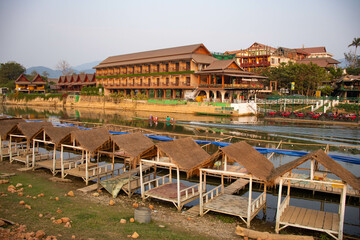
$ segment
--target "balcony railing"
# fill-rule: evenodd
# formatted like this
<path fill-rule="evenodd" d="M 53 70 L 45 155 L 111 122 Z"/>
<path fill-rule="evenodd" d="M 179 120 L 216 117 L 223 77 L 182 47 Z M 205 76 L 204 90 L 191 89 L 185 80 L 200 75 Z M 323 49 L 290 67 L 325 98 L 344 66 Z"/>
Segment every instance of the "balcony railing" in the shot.
<path fill-rule="evenodd" d="M 241 63 L 240 65 L 243 67 L 268 67 L 270 66 L 270 62 L 269 62 L 265 61 L 267 62 L 263 62 L 247 63 Z"/>

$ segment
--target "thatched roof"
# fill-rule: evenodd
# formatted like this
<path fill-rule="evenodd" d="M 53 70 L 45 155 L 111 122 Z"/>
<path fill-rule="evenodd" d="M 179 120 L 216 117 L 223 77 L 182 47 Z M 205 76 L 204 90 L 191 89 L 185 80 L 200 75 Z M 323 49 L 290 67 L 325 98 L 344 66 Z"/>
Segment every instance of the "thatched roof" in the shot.
<path fill-rule="evenodd" d="M 111 138 L 118 147 L 122 149 L 129 155 L 133 158 L 139 157 L 143 153 L 148 151 L 154 147 L 155 145 L 150 139 L 143 134 L 139 132 L 130 134 L 115 135 L 111 136 Z"/>
<path fill-rule="evenodd" d="M 219 149 L 218 151 L 213 154 L 207 162 L 215 162 L 225 154 L 228 158 L 228 161 L 232 162 L 236 162 L 243 166 L 248 172 L 261 180 L 266 181 L 274 169 L 273 163 L 270 161 L 251 146 L 244 141 L 238 142 Z"/>
<path fill-rule="evenodd" d="M 50 122 L 22 122 L 18 124 L 17 123 L 16 127 L 12 129 L 9 133 L 10 134 L 24 135 L 27 140 L 31 140 L 32 137 L 42 128 L 46 126 L 52 126 L 52 123 Z"/>
<path fill-rule="evenodd" d="M 360 183 L 359 179 L 346 169 L 339 164 L 325 153 L 321 148 L 308 154 L 276 168 L 269 178 L 269 181 L 274 181 L 276 178 L 281 176 L 293 169 L 297 167 L 307 161 L 313 159 L 324 166 L 326 168 L 332 173 L 339 177 L 343 181 L 347 183 L 355 189 L 360 191 Z"/>
<path fill-rule="evenodd" d="M 110 141 L 111 134 L 110 136 L 110 134 L 106 128 L 93 128 L 95 129 L 87 130 L 79 130 L 71 132 L 71 138 L 72 142 L 74 140 L 78 142 L 81 147 L 92 153 L 96 152 L 100 148 L 105 144 Z"/>
<path fill-rule="evenodd" d="M 17 124 L 25 121 L 22 119 L 7 119 L 9 120 L 5 120 L 1 121 L 0 128 L 0 136 L 2 140 L 5 140 L 7 137 L 9 132 L 13 130 L 12 129 L 16 127 Z"/>
<path fill-rule="evenodd" d="M 167 154 L 170 158 L 172 163 L 176 164 L 180 169 L 187 172 L 188 174 L 193 171 L 206 161 L 209 157 L 209 154 L 196 143 L 195 143 L 191 137 L 181 139 L 167 142 L 162 142 L 155 145 L 159 148 L 159 150 Z"/>
<path fill-rule="evenodd" d="M 75 127 L 62 127 L 46 126 L 39 130 L 34 136 L 35 137 L 39 136 L 41 140 L 43 138 L 42 135 L 44 131 L 45 133 L 50 139 L 49 141 L 53 142 L 56 146 L 63 142 L 66 138 L 69 138 L 69 140 L 71 136 L 71 132 L 76 131 L 79 129 Z"/>

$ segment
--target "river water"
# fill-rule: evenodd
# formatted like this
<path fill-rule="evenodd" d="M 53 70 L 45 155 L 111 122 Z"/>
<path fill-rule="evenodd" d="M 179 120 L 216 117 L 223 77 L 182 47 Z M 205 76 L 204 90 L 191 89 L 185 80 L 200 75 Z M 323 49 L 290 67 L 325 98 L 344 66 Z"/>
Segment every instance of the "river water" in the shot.
<path fill-rule="evenodd" d="M 110 123 L 145 128 L 161 133 L 168 132 L 200 136 L 212 138 L 224 138 L 233 136 L 223 141 L 232 142 L 246 139 L 251 145 L 256 146 L 275 148 L 280 141 L 288 142 L 280 147 L 284 149 L 302 150 L 308 152 L 321 148 L 325 149 L 326 145 L 330 144 L 329 153 L 349 156 L 360 157 L 360 128 L 337 125 L 296 123 L 265 121 L 254 116 L 230 118 L 225 118 L 210 116 L 201 116 L 185 114 L 138 112 L 110 110 L 38 107 L 6 106 L 2 105 L 0 111 L 4 114 L 33 119 L 46 119 L 51 118 L 68 119 L 89 122 Z M 313 196 L 301 190 L 295 190 L 290 204 L 318 210 L 337 212 L 339 200 L 338 196 L 317 193 Z M 347 202 L 345 217 L 344 232 L 351 235 L 360 236 L 360 206 L 359 199 L 352 199 Z M 266 219 L 269 223 L 275 221 L 277 198 L 277 191 L 267 194 L 267 214 Z M 275 154 L 271 159 L 275 167 L 295 159 L 296 157 L 280 155 Z M 356 176 L 360 178 L 360 165 L 338 162 Z M 176 120 L 176 125 L 163 122 L 168 115 Z M 160 121 L 156 124 L 147 121 L 150 115 L 158 117 Z M 215 147 L 209 146 L 206 150 L 210 153 L 217 151 Z M 189 185 L 195 184 L 196 178 L 191 181 L 185 181 Z M 207 187 L 210 189 L 216 185 L 216 181 Z M 185 206 L 197 204 L 196 200 Z M 245 190 L 241 194 L 245 196 L 249 193 Z M 262 218 L 262 212 L 255 218 Z M 253 197 L 261 193 L 255 192 Z"/>

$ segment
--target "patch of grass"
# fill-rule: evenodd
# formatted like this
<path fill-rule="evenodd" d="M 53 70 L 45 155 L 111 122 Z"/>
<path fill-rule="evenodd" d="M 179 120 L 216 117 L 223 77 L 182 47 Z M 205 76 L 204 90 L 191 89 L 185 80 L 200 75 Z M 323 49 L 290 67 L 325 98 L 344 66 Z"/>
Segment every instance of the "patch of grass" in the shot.
<path fill-rule="evenodd" d="M 221 221 L 225 223 L 235 223 L 236 221 L 234 217 L 233 216 L 221 215 L 216 215 L 216 218 Z"/>
<path fill-rule="evenodd" d="M 59 187 L 59 183 L 54 183 L 45 178 L 39 177 L 28 172 L 18 174 L 10 179 L 10 183 L 0 185 L 0 192 L 5 192 L 7 196 L 0 197 L 0 216 L 21 224 L 25 224 L 29 231 L 36 231 L 40 229 L 44 230 L 48 235 L 63 235 L 57 239 L 70 239 L 72 235 L 83 238 L 108 239 L 126 239 L 128 234 L 129 235 L 136 231 L 142 239 L 182 239 L 186 240 L 197 239 L 209 239 L 208 237 L 200 236 L 186 232 L 173 226 L 169 226 L 165 223 L 153 222 L 149 224 L 132 223 L 120 224 L 120 219 L 124 218 L 128 220 L 132 217 L 134 211 L 132 206 L 126 206 L 126 204 L 118 203 L 114 206 L 110 206 L 93 202 L 85 197 L 79 195 L 74 191 L 76 197 L 66 197 L 63 195 L 69 191 L 71 186 L 65 184 Z M 22 182 L 24 190 L 24 196 L 20 197 L 15 192 L 14 194 L 7 192 L 7 188 L 10 184 L 15 185 Z M 63 224 L 55 224 L 50 220 L 51 216 L 57 218 L 68 217 L 72 220 L 72 228 L 65 228 Z M 19 204 L 22 199 L 33 208 L 30 210 Z M 38 199 L 27 198 L 26 195 L 35 196 Z M 44 193 L 45 197 L 37 197 L 39 193 Z M 164 228 L 159 228 L 159 223 L 167 226 Z M 59 201 L 55 201 L 55 197 L 59 197 Z M 39 216 L 40 213 L 44 215 L 41 219 Z M 58 208 L 63 212 L 57 213 Z M 32 188 L 27 187 L 31 184 Z"/>

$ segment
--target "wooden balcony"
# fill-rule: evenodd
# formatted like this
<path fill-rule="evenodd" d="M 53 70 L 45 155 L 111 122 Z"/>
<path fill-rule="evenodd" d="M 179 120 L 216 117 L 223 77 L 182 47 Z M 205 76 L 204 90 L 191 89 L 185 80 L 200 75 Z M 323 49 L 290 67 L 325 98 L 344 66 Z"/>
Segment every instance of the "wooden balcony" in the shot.
<path fill-rule="evenodd" d="M 241 63 L 241 67 L 268 67 L 270 66 L 270 62 L 265 61 L 267 62 L 262 62 L 246 63 Z"/>

